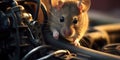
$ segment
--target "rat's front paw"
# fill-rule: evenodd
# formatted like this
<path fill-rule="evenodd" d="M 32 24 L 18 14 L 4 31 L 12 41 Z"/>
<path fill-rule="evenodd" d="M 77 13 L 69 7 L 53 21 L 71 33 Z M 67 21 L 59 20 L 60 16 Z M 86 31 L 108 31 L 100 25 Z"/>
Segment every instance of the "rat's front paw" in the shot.
<path fill-rule="evenodd" d="M 74 41 L 74 45 L 77 47 L 81 46 L 80 45 L 79 41 L 75 40 L 77 41 Z"/>
<path fill-rule="evenodd" d="M 53 37 L 56 39 L 60 38 L 59 37 L 59 32 L 57 31 L 53 31 Z"/>

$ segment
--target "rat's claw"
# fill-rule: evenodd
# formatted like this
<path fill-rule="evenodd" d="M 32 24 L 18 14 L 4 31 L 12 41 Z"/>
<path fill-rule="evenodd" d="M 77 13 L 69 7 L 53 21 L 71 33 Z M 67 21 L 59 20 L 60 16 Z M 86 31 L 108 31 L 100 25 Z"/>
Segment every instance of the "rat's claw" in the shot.
<path fill-rule="evenodd" d="M 77 41 L 74 41 L 74 45 L 77 47 L 81 46 L 80 45 L 79 41 L 75 40 Z"/>
<path fill-rule="evenodd" d="M 58 31 L 54 31 L 53 33 L 53 37 L 56 39 L 60 38 L 59 37 L 59 32 Z"/>

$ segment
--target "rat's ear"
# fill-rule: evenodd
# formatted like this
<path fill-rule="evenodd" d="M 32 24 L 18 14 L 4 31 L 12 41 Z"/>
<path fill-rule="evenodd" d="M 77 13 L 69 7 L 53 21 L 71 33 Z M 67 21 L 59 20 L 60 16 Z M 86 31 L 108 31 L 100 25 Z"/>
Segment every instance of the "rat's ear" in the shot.
<path fill-rule="evenodd" d="M 78 7 L 80 10 L 80 11 L 84 12 L 89 10 L 91 3 L 91 1 L 89 0 L 79 0 L 78 3 Z"/>
<path fill-rule="evenodd" d="M 51 0 L 51 7 L 53 7 L 59 9 L 64 5 L 64 1 L 66 0 Z"/>

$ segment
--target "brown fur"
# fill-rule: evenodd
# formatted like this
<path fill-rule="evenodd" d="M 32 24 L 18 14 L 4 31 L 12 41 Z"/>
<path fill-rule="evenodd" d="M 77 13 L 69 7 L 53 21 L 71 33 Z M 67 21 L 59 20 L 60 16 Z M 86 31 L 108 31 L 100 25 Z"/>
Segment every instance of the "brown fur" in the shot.
<path fill-rule="evenodd" d="M 57 36 L 61 35 L 73 44 L 77 46 L 80 45 L 79 42 L 81 38 L 82 38 L 86 31 L 88 27 L 88 23 L 89 23 L 87 12 L 90 6 L 90 0 L 82 0 L 82 1 L 79 5 L 78 2 L 79 1 L 81 0 L 41 0 L 42 4 L 44 4 L 44 8 L 45 6 L 49 17 L 49 18 L 48 22 L 50 26 L 50 28 L 54 35 L 54 31 L 55 32 L 59 33 L 55 35 L 59 35 Z M 41 24 L 43 23 L 43 19 L 45 18 L 43 15 L 43 13 L 41 9 L 40 9 L 39 13 L 38 18 L 39 23 Z M 78 20 L 77 24 L 73 24 L 73 19 L 75 18 L 79 19 Z M 60 17 L 63 16 L 64 16 L 65 20 L 64 22 L 60 22 Z M 67 33 L 68 33 L 68 35 L 64 34 Z M 58 2 L 61 1 L 61 3 Z M 69 33 L 70 31 L 70 35 Z"/>
<path fill-rule="evenodd" d="M 79 44 L 80 39 L 82 38 L 86 31 L 88 27 L 88 22 L 89 24 L 87 12 L 89 8 L 90 2 L 91 1 L 87 0 L 83 0 L 81 5 L 79 5 L 79 6 L 78 8 L 77 0 L 73 1 L 75 0 L 66 0 L 68 1 L 64 1 L 62 6 L 62 3 L 55 6 L 51 8 L 48 23 L 49 21 L 50 27 L 50 28 L 53 33 L 53 35 L 55 31 L 55 34 L 59 36 L 60 35 L 61 35 L 69 41 L 75 45 L 78 46 Z M 77 24 L 73 24 L 73 19 L 75 16 L 78 20 Z M 64 16 L 65 20 L 64 22 L 60 22 L 60 17 L 63 16 Z M 69 32 L 65 34 L 64 31 L 67 32 Z M 79 7 L 83 7 L 80 9 Z M 87 2 L 90 1 L 89 2 L 89 3 Z M 89 4 L 85 4 L 87 3 Z M 56 32 L 57 30 L 57 34 Z M 69 33 L 70 31 L 70 35 Z M 54 37 L 54 35 L 52 36 Z"/>

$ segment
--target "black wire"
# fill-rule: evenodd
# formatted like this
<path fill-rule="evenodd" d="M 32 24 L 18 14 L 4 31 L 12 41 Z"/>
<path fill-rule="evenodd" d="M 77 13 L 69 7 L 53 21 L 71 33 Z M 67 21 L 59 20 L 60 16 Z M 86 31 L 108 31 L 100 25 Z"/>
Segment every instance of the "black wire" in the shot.
<path fill-rule="evenodd" d="M 39 9 L 41 5 L 41 1 L 39 0 L 34 0 L 37 2 L 37 6 L 35 15 L 34 16 L 34 20 L 37 20 L 39 11 Z"/>
<path fill-rule="evenodd" d="M 16 60 L 19 60 L 20 52 L 20 46 L 19 48 L 20 41 L 19 32 L 18 23 L 18 19 L 17 15 L 14 11 L 14 10 L 11 9 L 11 16 L 13 20 L 13 26 L 11 27 L 15 28 L 16 32 L 15 36 L 16 46 L 16 52 L 15 50 L 16 54 Z"/>
<path fill-rule="evenodd" d="M 44 46 L 39 46 L 33 49 L 26 54 L 22 59 L 22 60 L 26 60 L 33 54 L 43 48 L 51 48 L 51 47 L 47 45 L 42 45 Z"/>
<path fill-rule="evenodd" d="M 120 43 L 114 43 L 112 44 L 108 44 L 104 46 L 102 50 L 104 51 L 102 52 L 112 53 L 110 54 L 115 54 L 119 55 L 120 53 L 119 52 L 120 50 L 116 48 L 119 46 L 120 46 Z"/>
<path fill-rule="evenodd" d="M 52 56 L 59 54 L 68 53 L 68 50 L 57 50 L 59 51 L 55 51 L 45 56 L 38 59 L 36 60 L 43 60 L 47 59 Z"/>
<path fill-rule="evenodd" d="M 45 31 L 43 31 L 44 33 L 44 37 L 47 39 L 45 39 L 47 43 L 57 48 L 67 49 L 72 52 L 76 53 L 80 53 L 91 57 L 88 59 L 97 60 L 105 60 L 107 59 L 110 60 L 108 59 L 112 60 L 110 59 L 115 60 L 120 60 L 120 57 L 119 56 L 106 53 L 98 51 L 91 49 L 81 46 L 79 48 L 72 45 L 66 42 L 62 42 L 61 39 L 57 40 L 55 40 L 49 32 Z M 54 43 L 53 41 L 54 39 Z M 51 42 L 51 40 L 52 40 L 52 41 Z"/>
<path fill-rule="evenodd" d="M 31 36 L 30 41 L 35 47 L 40 45 L 39 42 L 37 42 L 32 33 L 32 32 L 28 26 L 28 31 L 30 38 Z"/>

